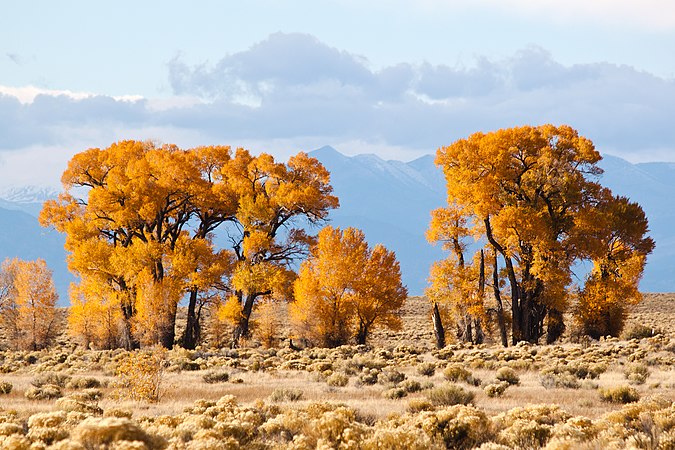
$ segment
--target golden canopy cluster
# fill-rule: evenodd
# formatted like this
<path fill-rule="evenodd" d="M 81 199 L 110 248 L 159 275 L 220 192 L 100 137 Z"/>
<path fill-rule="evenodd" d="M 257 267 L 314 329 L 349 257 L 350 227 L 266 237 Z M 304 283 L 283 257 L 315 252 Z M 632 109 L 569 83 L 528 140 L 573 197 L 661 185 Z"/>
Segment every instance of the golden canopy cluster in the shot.
<path fill-rule="evenodd" d="M 282 164 L 266 153 L 255 157 L 244 149 L 216 146 L 188 149 L 137 141 L 120 141 L 105 149 L 94 148 L 75 155 L 62 176 L 64 191 L 57 199 L 45 203 L 39 221 L 66 234 L 69 267 L 79 281 L 72 287 L 68 329 L 86 345 L 104 348 L 159 344 L 169 348 L 176 343 L 192 349 L 203 340 L 204 311 L 209 310 L 212 322 L 226 321 L 233 327 L 232 344 L 249 335 L 253 310 L 260 305 L 268 322 L 275 314 L 275 301 L 290 300 L 290 317 L 297 334 L 313 344 L 335 346 L 353 340 L 362 344 L 376 326 L 400 327 L 399 311 L 407 294 L 394 253 L 380 245 L 369 247 L 361 230 L 326 227 L 314 237 L 311 227 L 322 225 L 339 200 L 333 194 L 328 171 L 315 159 L 301 152 Z M 448 258 L 433 265 L 426 294 L 433 304 L 438 346 L 444 346 L 445 328 L 454 328 L 457 339 L 482 343 L 486 333 L 497 327 L 502 344 L 557 340 L 564 330 L 563 314 L 570 310 L 570 298 L 577 298 L 572 310 L 579 330 L 594 337 L 621 332 L 627 304 L 640 301 L 638 283 L 654 243 L 648 236 L 647 220 L 640 206 L 598 184 L 600 153 L 571 127 L 546 125 L 477 133 L 438 150 L 436 164 L 442 168 L 447 182 L 448 206 L 432 211 L 428 241 L 443 243 Z M 581 261 L 592 261 L 593 267 L 582 286 L 573 284 L 573 265 Z M 178 303 L 187 297 L 187 324 L 181 337 L 175 337 Z"/>
<path fill-rule="evenodd" d="M 545 333 L 547 342 L 554 342 L 564 330 L 563 315 L 567 310 L 573 293 L 579 299 L 572 313 L 582 332 L 596 338 L 620 333 L 628 304 L 640 301 L 638 283 L 654 243 L 647 235 L 648 223 L 642 208 L 625 197 L 616 196 L 596 181 L 602 171 L 596 164 L 601 158 L 593 143 L 568 126 L 543 125 L 536 127 L 528 126 L 475 134 L 438 150 L 436 162 L 443 170 L 447 184 L 448 206 L 434 211 L 428 236 L 431 242 L 441 242 L 449 252 L 447 259 L 432 266 L 428 297 L 441 305 L 447 315 L 454 319 L 458 337 L 475 342 L 482 340 L 484 327 L 497 323 L 503 345 L 507 345 L 507 323 L 511 324 L 511 341 L 538 342 Z M 582 287 L 575 287 L 572 281 L 573 264 L 590 260 L 594 266 Z M 467 242 L 474 241 L 479 248 L 470 263 L 465 256 Z M 486 286 L 492 290 L 491 302 L 486 301 Z M 503 306 L 510 302 L 510 312 Z"/>

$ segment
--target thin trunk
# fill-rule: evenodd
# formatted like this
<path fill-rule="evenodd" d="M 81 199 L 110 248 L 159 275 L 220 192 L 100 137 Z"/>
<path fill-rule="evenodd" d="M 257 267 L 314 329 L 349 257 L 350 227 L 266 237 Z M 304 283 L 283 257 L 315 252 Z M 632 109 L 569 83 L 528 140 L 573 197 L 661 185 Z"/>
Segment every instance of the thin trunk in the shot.
<path fill-rule="evenodd" d="M 446 343 L 445 338 L 445 331 L 443 326 L 441 317 L 437 303 L 434 303 L 432 317 L 437 349 L 441 349 L 445 347 Z"/>
<path fill-rule="evenodd" d="M 493 291 L 497 306 L 497 317 L 501 340 L 503 346 L 508 348 L 508 340 L 505 322 L 503 306 L 499 285 L 498 262 L 497 258 L 497 254 L 495 251 L 494 255 L 493 266 Z"/>
<path fill-rule="evenodd" d="M 160 336 L 159 338 L 161 346 L 167 349 L 172 349 L 175 343 L 175 327 L 177 307 L 169 308 L 166 320 L 160 329 Z"/>
<path fill-rule="evenodd" d="M 484 221 L 486 228 L 486 236 L 488 240 L 493 247 L 495 251 L 500 253 L 504 259 L 511 288 L 512 327 L 512 344 L 514 345 L 524 339 L 523 321 L 522 312 L 523 312 L 521 295 L 515 272 L 511 258 L 507 254 L 505 250 L 496 240 L 493 235 L 489 217 L 485 217 Z"/>
<path fill-rule="evenodd" d="M 476 344 L 480 344 L 484 343 L 485 334 L 484 334 L 480 320 L 481 319 L 474 319 L 474 343 Z"/>

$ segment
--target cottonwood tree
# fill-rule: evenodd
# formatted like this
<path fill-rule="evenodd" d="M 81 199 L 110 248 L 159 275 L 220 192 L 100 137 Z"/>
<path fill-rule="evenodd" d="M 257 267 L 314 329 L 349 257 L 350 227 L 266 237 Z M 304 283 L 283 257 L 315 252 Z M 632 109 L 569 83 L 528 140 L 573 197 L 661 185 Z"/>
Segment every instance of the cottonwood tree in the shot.
<path fill-rule="evenodd" d="M 2 265 L 1 285 L 0 290 L 0 323 L 11 346 L 16 349 L 37 350 L 45 348 L 52 344 L 59 332 L 59 319 L 56 307 L 57 296 L 52 277 L 52 272 L 48 269 L 45 260 L 25 261 L 15 258 L 5 260 Z"/>
<path fill-rule="evenodd" d="M 300 153 L 290 158 L 287 164 L 275 162 L 271 155 L 264 154 L 253 156 L 243 149 L 238 149 L 234 158 L 222 169 L 223 184 L 237 200 L 238 206 L 233 224 L 228 231 L 234 256 L 234 267 L 232 277 L 232 293 L 230 305 L 238 306 L 233 336 L 233 345 L 238 345 L 240 339 L 249 335 L 249 324 L 252 311 L 257 301 L 266 298 L 290 298 L 295 273 L 292 268 L 295 261 L 306 257 L 315 238 L 303 229 L 307 224 L 314 226 L 325 221 L 329 210 L 339 206 L 338 198 L 333 196 L 329 173 L 318 161 L 304 153 Z"/>
<path fill-rule="evenodd" d="M 276 162 L 268 155 L 253 156 L 240 148 L 233 157 L 229 147 L 219 146 L 183 150 L 171 145 L 158 146 L 150 142 L 122 141 L 103 149 L 90 149 L 74 156 L 62 177 L 65 192 L 55 201 L 46 202 L 40 217 L 41 223 L 66 233 L 66 248 L 69 252 L 69 267 L 80 279 L 79 288 L 73 290 L 79 302 L 106 302 L 93 310 L 105 311 L 108 305 L 119 305 L 123 323 L 121 341 L 125 347 L 157 343 L 169 348 L 175 343 L 175 323 L 178 301 L 188 296 L 187 327 L 180 341 L 184 347 L 193 348 L 200 339 L 200 321 L 202 308 L 223 291 L 232 293 L 242 304 L 242 318 L 235 340 L 248 332 L 248 319 L 257 298 L 279 292 L 280 276 L 291 277 L 290 263 L 305 253 L 312 238 L 291 225 L 301 216 L 314 224 L 324 219 L 329 208 L 337 206 L 337 199 L 330 195 L 329 173 L 315 160 L 302 153 L 290 159 L 288 166 Z M 212 237 L 216 231 L 227 234 L 231 239 L 231 248 L 217 248 Z"/>
<path fill-rule="evenodd" d="M 646 256 L 654 249 L 654 241 L 646 235 L 648 228 L 647 218 L 639 205 L 624 197 L 614 197 L 605 191 L 605 198 L 599 202 L 586 218 L 584 234 L 594 236 L 591 257 L 594 266 L 589 274 L 583 287 L 578 291 L 578 302 L 575 312 L 575 319 L 585 334 L 597 339 L 602 336 L 618 336 L 622 331 L 625 321 L 628 305 L 639 303 L 643 298 L 637 287 L 645 265 Z"/>
<path fill-rule="evenodd" d="M 295 300 L 290 306 L 290 312 L 293 323 L 301 334 L 324 346 L 332 347 L 344 344 L 353 336 L 358 344 L 365 344 L 370 333 L 377 327 L 400 328 L 401 324 L 398 312 L 405 302 L 407 291 L 401 282 L 400 268 L 394 253 L 379 244 L 370 249 L 362 231 L 352 228 L 341 229 L 327 226 L 318 234 L 318 241 L 307 261 L 303 262 L 294 286 Z"/>
<path fill-rule="evenodd" d="M 511 289 L 504 298 L 510 302 L 512 342 L 526 341 L 537 342 L 546 333 L 547 342 L 553 342 L 564 331 L 563 312 L 567 309 L 571 285 L 572 266 L 575 261 L 600 258 L 597 244 L 603 239 L 580 224 L 587 222 L 590 215 L 602 213 L 597 207 L 611 194 L 596 181 L 602 171 L 596 164 L 601 158 L 591 142 L 569 126 L 544 125 L 536 127 L 528 126 L 475 134 L 438 150 L 436 162 L 444 171 L 448 196 L 448 209 L 454 218 L 461 218 L 467 229 L 462 232 L 485 246 L 498 257 L 493 259 L 493 287 L 499 287 L 499 274 L 503 273 Z M 453 233 L 445 231 L 431 236 L 452 244 Z M 627 214 L 635 221 L 645 217 L 638 205 Z M 645 264 L 637 264 L 632 283 L 637 284 Z M 606 221 L 606 230 L 615 230 L 621 235 L 621 224 Z M 441 220 L 431 225 L 452 230 L 452 224 Z M 645 256 L 652 249 L 644 246 L 635 249 L 635 254 Z M 460 294 L 460 303 L 473 304 L 471 296 Z M 461 267 L 456 250 L 453 261 L 446 263 L 456 268 Z M 455 286 L 459 277 L 438 277 Z M 502 291 L 495 288 L 494 292 L 501 305 Z M 646 222 L 640 238 L 645 240 Z M 506 318 L 502 315 L 498 319 L 504 324 Z"/>
<path fill-rule="evenodd" d="M 427 233 L 427 239 L 431 242 L 443 242 L 443 249 L 450 252 L 448 258 L 433 264 L 430 271 L 430 286 L 426 290 L 425 295 L 434 303 L 436 311 L 439 304 L 450 309 L 450 315 L 454 320 L 456 327 L 456 335 L 459 340 L 475 343 L 482 343 L 484 337 L 483 324 L 486 320 L 484 255 L 482 250 L 476 253 L 474 262 L 465 261 L 466 239 L 469 234 L 466 217 L 462 216 L 460 211 L 447 207 L 432 211 L 432 218 L 430 228 Z M 437 346 L 442 346 L 442 342 L 437 342 Z"/>

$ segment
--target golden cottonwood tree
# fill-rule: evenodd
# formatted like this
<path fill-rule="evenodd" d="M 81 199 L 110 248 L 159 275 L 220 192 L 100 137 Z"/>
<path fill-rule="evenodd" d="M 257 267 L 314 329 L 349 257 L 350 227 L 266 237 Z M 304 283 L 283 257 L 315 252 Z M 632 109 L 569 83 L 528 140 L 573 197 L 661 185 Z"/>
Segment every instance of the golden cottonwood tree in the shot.
<path fill-rule="evenodd" d="M 256 301 L 265 298 L 291 298 L 292 285 L 295 275 L 292 269 L 293 262 L 306 256 L 315 238 L 304 231 L 304 224 L 315 225 L 321 223 L 326 219 L 329 210 L 339 206 L 337 197 L 333 196 L 329 172 L 315 159 L 302 152 L 290 158 L 287 164 L 275 162 L 271 155 L 263 154 L 254 157 L 246 150 L 238 149 L 235 156 L 222 169 L 223 185 L 238 202 L 234 224 L 228 230 L 234 255 L 234 267 L 232 277 L 232 294 L 230 306 L 235 302 L 239 312 L 235 316 L 233 345 L 237 346 L 240 338 L 248 335 L 250 317 Z"/>
<path fill-rule="evenodd" d="M 337 199 L 330 195 L 329 174 L 316 160 L 302 153 L 292 158 L 287 165 L 275 163 L 270 155 L 252 156 L 241 148 L 233 158 L 229 147 L 219 146 L 183 150 L 171 145 L 158 146 L 148 142 L 122 141 L 103 149 L 90 149 L 74 156 L 62 177 L 65 192 L 55 201 L 46 202 L 40 217 L 41 223 L 66 233 L 66 248 L 69 252 L 69 268 L 81 279 L 79 288 L 73 290 L 79 302 L 105 302 L 94 310 L 105 311 L 107 305 L 119 304 L 123 323 L 121 340 L 126 347 L 137 346 L 139 338 L 145 344 L 159 343 L 168 349 L 175 343 L 175 321 L 178 302 L 188 295 L 187 326 L 181 340 L 184 347 L 193 348 L 200 339 L 200 320 L 202 308 L 221 291 L 231 292 L 241 301 L 243 313 L 237 336 L 248 332 L 248 320 L 256 298 L 274 293 L 281 294 L 284 279 L 293 278 L 288 264 L 306 252 L 311 239 L 302 229 L 291 226 L 301 216 L 314 223 L 324 220 L 328 208 L 337 206 Z M 217 231 L 229 235 L 231 247 L 218 248 L 211 237 Z"/>
<path fill-rule="evenodd" d="M 603 171 L 595 165 L 601 158 L 591 141 L 581 136 L 569 126 L 544 125 L 536 127 L 528 126 L 475 134 L 438 150 L 436 162 L 443 170 L 446 179 L 449 209 L 464 220 L 470 235 L 498 255 L 510 288 L 512 342 L 526 341 L 537 342 L 546 333 L 548 342 L 554 341 L 563 332 L 562 313 L 567 309 L 572 264 L 581 259 L 593 259 L 595 238 L 584 231 L 584 227 L 579 226 L 608 192 L 594 180 Z M 432 228 L 446 225 L 442 220 L 432 224 Z M 492 273 L 502 272 L 495 262 Z M 607 224 L 612 229 L 619 224 Z"/>
<path fill-rule="evenodd" d="M 585 228 L 585 236 L 593 236 L 591 255 L 593 267 L 583 287 L 578 293 L 578 303 L 575 313 L 575 318 L 585 334 L 597 339 L 601 336 L 618 336 L 622 331 L 626 316 L 628 305 L 639 303 L 643 298 L 637 287 L 646 262 L 646 257 L 654 248 L 654 241 L 646 235 L 648 228 L 647 218 L 639 205 L 624 197 L 614 197 L 608 192 L 604 192 L 605 196 L 588 215 L 580 226 Z"/>
<path fill-rule="evenodd" d="M 485 294 L 485 280 L 484 257 L 482 251 L 477 252 L 475 263 L 465 261 L 466 244 L 465 240 L 469 234 L 467 226 L 467 220 L 458 210 L 448 207 L 432 211 L 431 226 L 427 233 L 427 239 L 431 242 L 442 242 L 444 249 L 450 252 L 446 260 L 434 263 L 430 272 L 430 286 L 425 292 L 427 297 L 433 303 L 449 307 L 457 329 L 456 334 L 460 340 L 476 343 L 482 343 L 484 338 L 483 325 L 486 319 Z"/>
<path fill-rule="evenodd" d="M 176 253 L 190 246 L 184 242 L 191 239 L 188 223 L 194 214 L 193 200 L 204 188 L 205 181 L 187 152 L 170 145 L 158 147 L 149 142 L 121 141 L 104 150 L 91 149 L 74 156 L 61 178 L 66 192 L 55 201 L 46 202 L 40 218 L 43 225 L 53 225 L 57 230 L 67 233 L 66 248 L 70 253 L 68 266 L 87 286 L 102 284 L 107 291 L 112 291 L 119 302 L 125 326 L 122 339 L 127 347 L 134 347 L 135 331 L 143 330 L 145 334 L 154 332 L 157 341 L 167 348 L 174 344 L 176 306 L 182 295 L 181 289 L 163 289 L 161 298 L 146 294 L 157 286 L 181 286 L 189 274 L 178 271 L 172 261 Z M 100 301 L 95 297 L 97 289 L 79 289 L 78 294 L 92 301 Z M 157 313 L 151 320 L 153 330 L 147 329 L 147 314 L 137 315 L 139 310 L 146 313 L 150 311 Z M 157 308 L 155 302 L 162 303 L 164 309 Z"/>
<path fill-rule="evenodd" d="M 24 261 L 15 258 L 11 260 L 5 260 L 2 265 L 3 293 L 0 303 L 0 320 L 10 343 L 15 349 L 37 350 L 45 348 L 53 343 L 59 331 L 59 319 L 56 307 L 57 296 L 52 277 L 52 273 L 48 268 L 44 260 Z"/>
<path fill-rule="evenodd" d="M 394 253 L 379 245 L 369 248 L 362 231 L 352 228 L 342 229 L 328 226 L 320 231 L 317 243 L 307 261 L 303 262 L 294 285 L 295 300 L 290 306 L 290 312 L 293 323 L 302 335 L 325 346 L 332 347 L 345 344 L 352 335 L 359 344 L 365 344 L 370 332 L 377 327 L 384 326 L 398 330 L 401 324 L 398 312 L 405 302 L 407 290 L 401 283 L 400 268 Z"/>

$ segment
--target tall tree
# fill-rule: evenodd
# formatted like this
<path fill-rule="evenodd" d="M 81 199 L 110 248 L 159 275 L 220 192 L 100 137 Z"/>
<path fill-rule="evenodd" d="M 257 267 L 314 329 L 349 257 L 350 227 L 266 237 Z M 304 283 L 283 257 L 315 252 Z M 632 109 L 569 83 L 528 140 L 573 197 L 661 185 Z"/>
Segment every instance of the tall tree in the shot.
<path fill-rule="evenodd" d="M 238 201 L 234 224 L 228 230 L 235 259 L 232 280 L 233 297 L 241 308 L 233 334 L 233 345 L 238 345 L 240 338 L 248 336 L 250 316 L 257 301 L 266 297 L 281 297 L 290 298 L 294 277 L 293 264 L 306 256 L 315 239 L 304 230 L 305 225 L 316 225 L 325 221 L 330 209 L 338 207 L 338 198 L 332 195 L 329 172 L 315 159 L 304 153 L 300 153 L 290 158 L 287 164 L 275 162 L 271 155 L 264 154 L 254 157 L 246 150 L 238 149 L 235 156 L 222 170 L 223 184 Z"/>
<path fill-rule="evenodd" d="M 602 170 L 595 165 L 601 158 L 591 141 L 581 136 L 569 126 L 544 125 L 536 127 L 528 126 L 475 134 L 438 150 L 436 162 L 443 169 L 447 184 L 448 206 L 466 220 L 470 234 L 485 243 L 500 257 L 510 288 L 512 342 L 526 341 L 538 342 L 545 332 L 550 343 L 563 331 L 562 314 L 567 307 L 572 265 L 576 260 L 593 258 L 593 239 L 579 225 L 597 206 L 606 191 L 596 181 Z M 498 264 L 494 264 L 494 272 L 499 270 Z"/>
<path fill-rule="evenodd" d="M 121 141 L 105 149 L 90 149 L 74 156 L 62 178 L 65 190 L 57 200 L 46 202 L 40 217 L 42 223 L 67 234 L 66 249 L 70 252 L 69 267 L 81 280 L 82 289 L 73 290 L 78 301 L 97 301 L 95 292 L 104 292 L 119 305 L 124 323 L 122 341 L 126 347 L 136 346 L 140 337 L 144 343 L 159 343 L 168 348 L 174 344 L 177 304 L 184 296 L 188 297 L 187 326 L 180 342 L 186 347 L 194 348 L 200 337 L 201 309 L 222 291 L 231 292 L 242 304 L 242 318 L 235 334 L 235 341 L 248 332 L 248 321 L 256 299 L 273 294 L 283 295 L 282 285 L 290 285 L 293 275 L 291 267 L 294 260 L 305 255 L 312 238 L 303 231 L 301 220 L 314 224 L 326 219 L 327 209 L 338 206 L 337 198 L 331 195 L 328 172 L 314 159 L 302 153 L 290 159 L 288 165 L 277 163 L 268 155 L 252 156 L 241 148 L 233 158 L 229 147 L 217 146 L 182 150 L 172 145 L 157 146 L 149 142 Z M 212 239 L 215 232 L 229 235 L 231 247 L 217 247 Z"/>
<path fill-rule="evenodd" d="M 383 326 L 398 330 L 401 325 L 398 313 L 405 301 L 408 292 L 401 283 L 400 268 L 394 253 L 379 245 L 369 248 L 362 231 L 352 228 L 342 229 L 328 226 L 318 234 L 318 242 L 312 250 L 310 258 L 302 264 L 294 287 L 295 299 L 290 308 L 292 320 L 301 334 L 322 345 L 332 347 L 345 344 L 352 335 L 358 344 L 365 344 L 372 329 Z"/>
<path fill-rule="evenodd" d="M 12 346 L 17 349 L 38 350 L 51 346 L 59 332 L 59 319 L 56 307 L 57 296 L 52 277 L 52 273 L 48 268 L 44 260 L 24 261 L 16 259 L 6 260 L 2 265 L 2 279 L 5 284 L 1 289 L 4 293 L 0 306 L 0 321 Z"/>
<path fill-rule="evenodd" d="M 596 338 L 609 335 L 618 336 L 623 329 L 628 305 L 639 303 L 643 298 L 637 287 L 646 262 L 646 257 L 654 248 L 654 241 L 646 235 L 648 228 L 647 219 L 639 205 L 624 197 L 614 197 L 606 190 L 603 198 L 589 214 L 580 226 L 584 228 L 585 236 L 594 236 L 591 254 L 593 268 L 588 275 L 584 287 L 578 291 L 578 304 L 575 310 L 575 319 L 587 335 Z"/>

